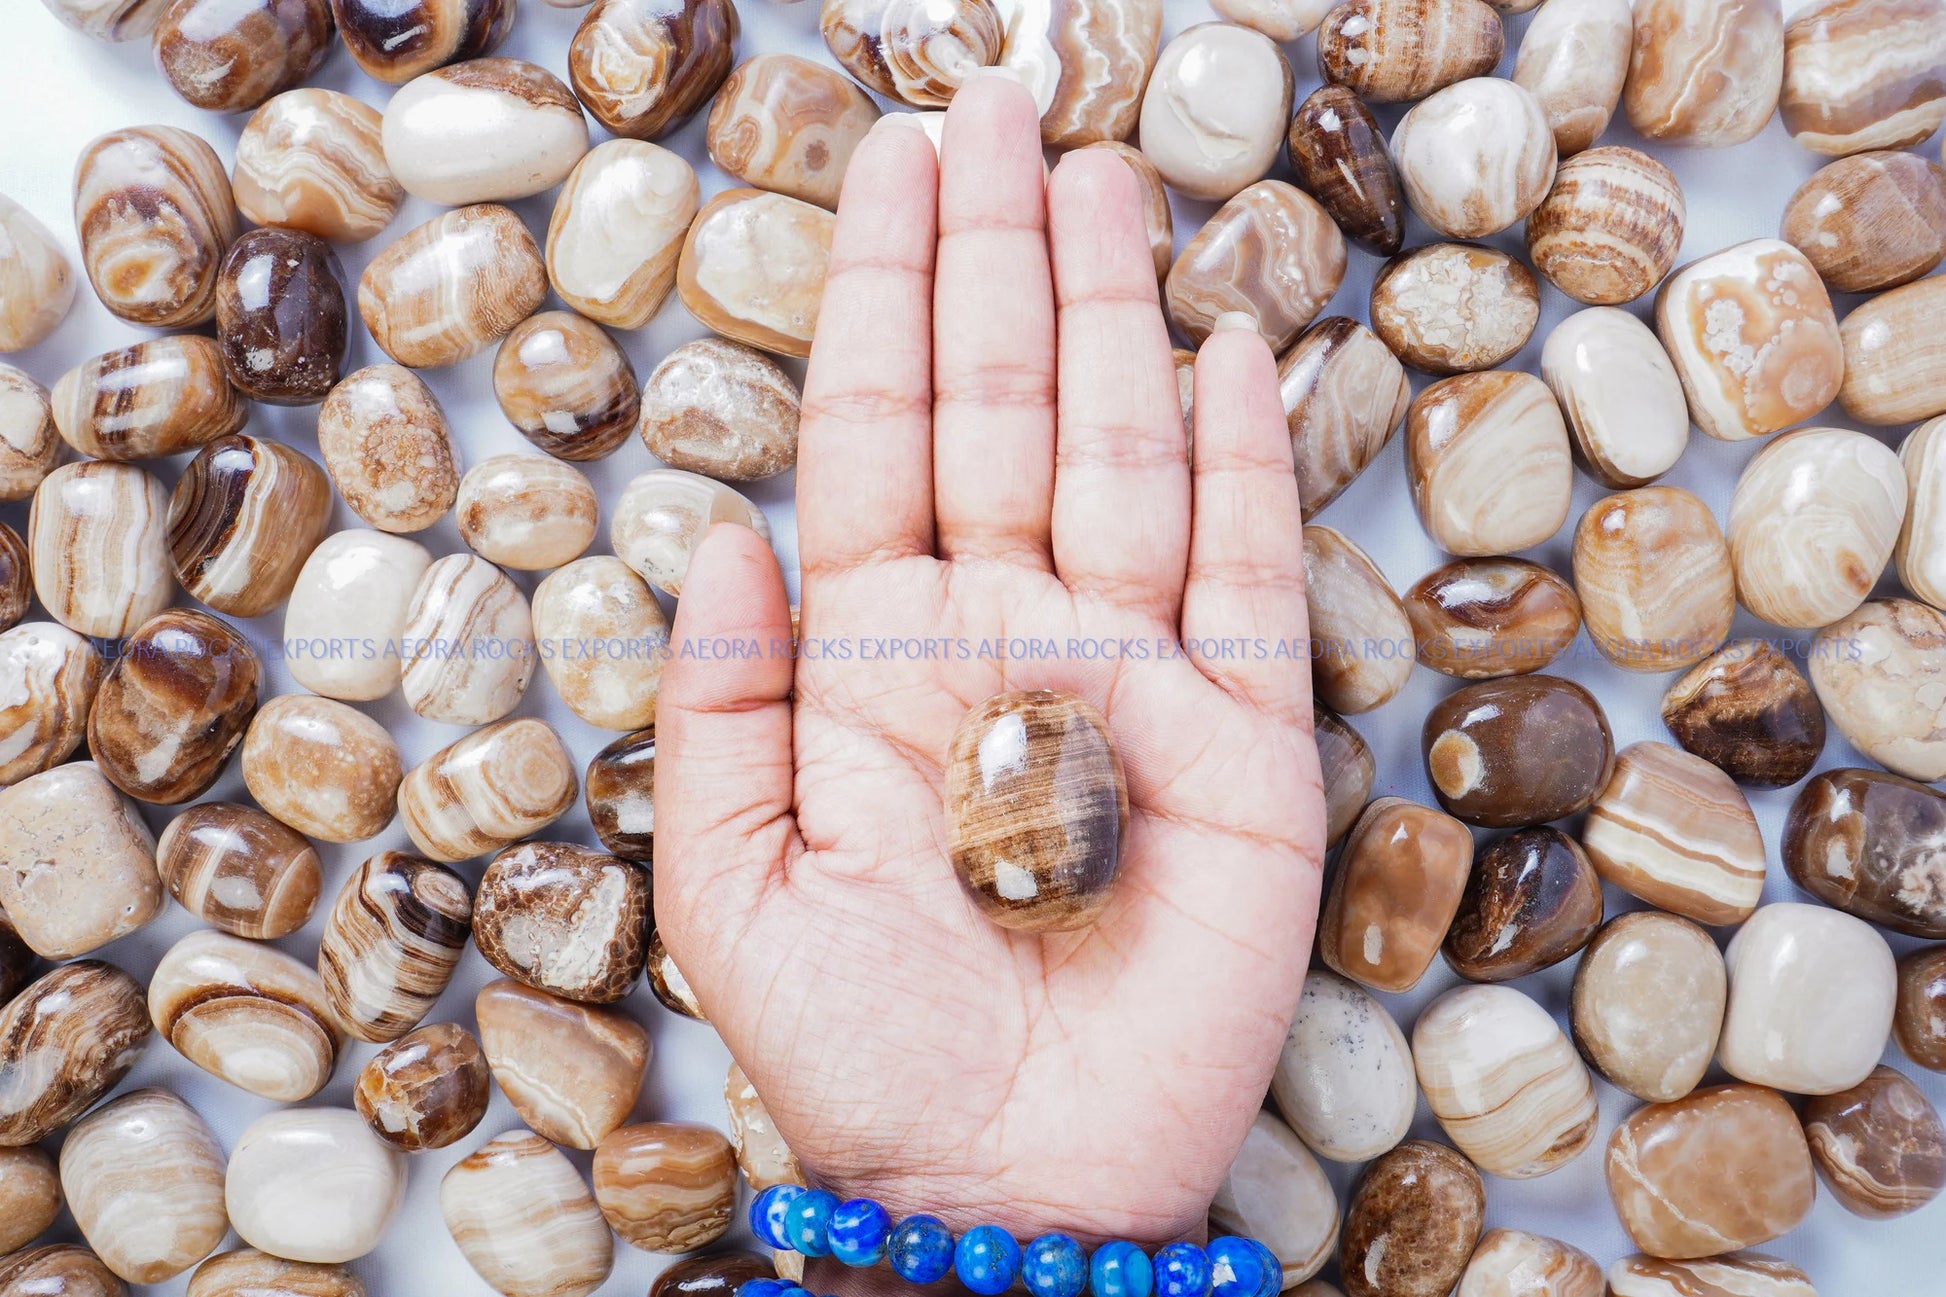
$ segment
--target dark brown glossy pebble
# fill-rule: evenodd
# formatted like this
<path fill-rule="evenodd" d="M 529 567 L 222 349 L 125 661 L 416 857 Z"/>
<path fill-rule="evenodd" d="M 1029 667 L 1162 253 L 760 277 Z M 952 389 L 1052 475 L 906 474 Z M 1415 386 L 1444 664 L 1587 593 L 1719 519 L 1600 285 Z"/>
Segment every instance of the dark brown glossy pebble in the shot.
<path fill-rule="evenodd" d="M 4 913 L 0 913 L 0 1008 L 4 1008 L 32 979 L 35 967 L 36 956 L 20 937 Z"/>
<path fill-rule="evenodd" d="M 1545 667 L 1567 649 L 1580 631 L 1582 608 L 1572 584 L 1550 569 L 1520 558 L 1458 558 L 1426 574 L 1405 594 L 1403 602 L 1414 633 L 1417 661 L 1433 670 L 1462 679 L 1486 679 L 1531 673 Z"/>
<path fill-rule="evenodd" d="M 669 953 L 658 933 L 652 933 L 647 954 L 646 969 L 651 988 L 658 1001 L 673 1012 L 698 1021 L 708 1021 L 686 978 Z"/>
<path fill-rule="evenodd" d="M 97 691 L 88 719 L 88 748 L 102 775 L 134 799 L 170 805 L 190 800 L 205 792 L 219 777 L 257 709 L 262 674 L 258 659 L 239 631 L 215 617 L 189 609 L 170 608 L 143 623 L 126 641 Z"/>
<path fill-rule="evenodd" d="M 602 749 L 588 764 L 584 781 L 584 796 L 590 819 L 603 846 L 622 859 L 647 863 L 653 856 L 655 731 L 651 728 L 621 736 Z"/>
<path fill-rule="evenodd" d="M 482 956 L 504 975 L 539 990 L 586 1003 L 605 1004 L 624 998 L 643 974 L 653 916 L 651 880 L 648 869 L 602 852 L 559 842 L 528 842 L 501 851 L 487 867 L 475 899 L 473 936 Z"/>
<path fill-rule="evenodd" d="M 471 1033 L 453 1022 L 425 1025 L 386 1046 L 367 1063 L 357 1078 L 353 1098 L 355 1108 L 379 1138 L 405 1152 L 417 1152 L 448 1147 L 470 1134 L 485 1117 L 491 1096 L 491 1075 L 481 1046 Z"/>
<path fill-rule="evenodd" d="M 1443 808 L 1461 820 L 1483 827 L 1518 827 L 1554 821 L 1587 809 L 1606 785 L 1614 767 L 1613 736 L 1599 703 L 1581 686 L 1556 677 L 1534 675 L 1479 682 L 1451 694 L 1431 710 L 1422 729 L 1422 745 L 1433 788 Z"/>
<path fill-rule="evenodd" d="M 776 1278 L 772 1262 L 755 1252 L 738 1250 L 686 1257 L 669 1266 L 653 1281 L 648 1297 L 732 1297 L 740 1285 L 751 1280 Z"/>
<path fill-rule="evenodd" d="M 49 1244 L 24 1249 L 0 1258 L 0 1297 L 127 1297 L 128 1289 L 90 1250 L 76 1245 Z"/>
<path fill-rule="evenodd" d="M 1882 771 L 1846 767 L 1817 774 L 1799 791 L 1788 816 L 1781 848 L 1782 861 L 1796 884 L 1828 905 L 1911 936 L 1946 939 L 1946 796 L 1920 783 Z"/>
<path fill-rule="evenodd" d="M 1461 976 L 1476 982 L 1503 982 L 1555 965 L 1586 947 L 1604 918 L 1601 880 L 1580 845 L 1556 828 L 1545 826 L 1522 829 L 1494 841 L 1476 853 L 1461 905 L 1443 946 L 1447 961 Z"/>
<path fill-rule="evenodd" d="M 1484 1228 L 1485 1188 L 1479 1173 L 1465 1157 L 1446 1145 L 1410 1140 L 1371 1162 L 1353 1194 L 1345 1215 L 1339 1254 L 1347 1297 L 1447 1297 L 1463 1273 Z"/>
<path fill-rule="evenodd" d="M 1900 960 L 1898 967 L 1898 988 L 1893 1033 L 1902 1051 L 1915 1063 L 1930 1070 L 1946 1072 L 1946 946 L 1934 946 L 1913 951 Z"/>
<path fill-rule="evenodd" d="M 397 85 L 448 63 L 478 58 L 492 53 L 509 33 L 516 16 L 516 0 L 331 0 L 334 16 L 348 52 L 360 67 L 375 79 Z"/>
<path fill-rule="evenodd" d="M 1824 711 L 1809 682 L 1781 651 L 1763 639 L 1734 640 L 1686 672 L 1665 694 L 1661 713 L 1665 724 L 1682 748 L 1718 766 L 1739 782 L 1762 786 L 1788 786 L 1807 775 L 1823 750 L 1826 732 Z"/>
<path fill-rule="evenodd" d="M 1837 1200 L 1852 1213 L 1868 1219 L 1890 1219 L 1907 1215 L 1929 1204 L 1946 1189 L 1946 1130 L 1936 1109 L 1916 1085 L 1894 1069 L 1880 1065 L 1859 1085 L 1838 1093 L 1809 1097 L 1801 1114 L 1814 1161 Z"/>
<path fill-rule="evenodd" d="M 173 0 L 153 32 L 152 46 L 156 64 L 176 94 L 195 107 L 218 112 L 247 112 L 283 91 L 301 85 L 323 61 L 333 44 L 334 21 L 329 0 Z"/>
<path fill-rule="evenodd" d="M 1323 776 L 1327 815 L 1327 846 L 1335 846 L 1349 831 L 1370 798 L 1376 772 L 1375 758 L 1370 748 L 1360 734 L 1335 713 L 1314 702 L 1314 735 Z"/>
<path fill-rule="evenodd" d="M 1379 124 L 1357 94 L 1344 85 L 1325 84 L 1299 105 L 1286 135 L 1290 160 L 1302 187 L 1318 199 L 1347 237 L 1377 255 L 1390 257 L 1403 246 L 1406 207 L 1401 184 Z"/>
<path fill-rule="evenodd" d="M 63 964 L 26 987 L 0 1009 L 0 1146 L 20 1146 L 37 1142 L 72 1122 L 123 1079 L 138 1060 L 153 1031 L 142 988 L 122 970 L 98 960 L 86 959 Z"/>
<path fill-rule="evenodd" d="M 0 522 L 0 632 L 17 625 L 30 606 L 33 594 L 29 551 L 22 537 L 9 525 Z"/>
<path fill-rule="evenodd" d="M 225 371 L 234 387 L 257 400 L 280 405 L 319 404 L 341 377 L 347 348 L 349 314 L 342 267 L 331 244 L 311 233 L 275 228 L 257 228 L 234 242 L 224 260 L 216 298 L 218 335 Z"/>
<path fill-rule="evenodd" d="M 598 324 L 566 310 L 535 314 L 514 327 L 500 345 L 493 368 L 493 387 L 502 411 L 523 436 L 545 453 L 570 461 L 589 461 L 607 456 L 635 431 L 642 405 L 636 376 L 620 346 Z"/>
<path fill-rule="evenodd" d="M 615 135 L 643 140 L 659 140 L 707 104 L 731 72 L 741 23 L 733 0 L 597 0 L 576 31 L 567 51 L 567 70 L 574 92 L 588 112 Z"/>

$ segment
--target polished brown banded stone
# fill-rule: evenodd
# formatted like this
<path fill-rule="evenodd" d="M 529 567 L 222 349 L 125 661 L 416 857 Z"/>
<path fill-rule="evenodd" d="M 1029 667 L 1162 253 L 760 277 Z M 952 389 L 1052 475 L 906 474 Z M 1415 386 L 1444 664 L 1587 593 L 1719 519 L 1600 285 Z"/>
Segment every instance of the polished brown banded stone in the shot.
<path fill-rule="evenodd" d="M 343 270 L 332 247 L 317 235 L 291 230 L 264 228 L 247 232 L 232 245 L 223 263 L 216 301 L 218 333 L 226 372 L 237 389 L 258 400 L 281 405 L 309 405 L 321 402 L 340 378 L 348 344 L 349 314 Z"/>
<path fill-rule="evenodd" d="M 1927 786 L 1889 773 L 1865 769 L 1839 769 L 1822 772 L 1807 783 L 1792 803 L 1780 852 L 1793 881 L 1826 904 L 1908 935 L 1946 940 L 1946 796 Z"/>
<path fill-rule="evenodd" d="M 1347 1207 L 1339 1257 L 1347 1297 L 1446 1297 L 1460 1279 L 1480 1239 L 1484 1224 L 1486 1189 L 1479 1173 L 1465 1157 L 1446 1145 L 1411 1140 L 1380 1156 L 1367 1167 Z"/>
<path fill-rule="evenodd" d="M 95 696 L 88 722 L 88 746 L 100 772 L 125 793 L 148 803 L 181 803 L 202 795 L 221 775 L 258 707 L 262 670 L 256 655 L 238 629 L 210 615 L 189 609 L 168 609 L 142 624 L 125 642 Z"/>
<path fill-rule="evenodd" d="M 469 1135 L 485 1117 L 491 1097 L 491 1072 L 478 1040 L 456 1023 L 442 1022 L 418 1028 L 381 1049 L 358 1075 L 353 1096 L 355 1108 L 379 1138 L 408 1153 L 448 1147 Z"/>
<path fill-rule="evenodd" d="M 1534 675 L 1478 682 L 1453 693 L 1432 708 L 1422 729 L 1422 744 L 1432 784 L 1443 808 L 1468 823 L 1484 827 L 1516 827 L 1559 820 L 1589 807 L 1607 784 L 1615 761 L 1611 730 L 1599 703 L 1583 687 L 1557 677 Z"/>
<path fill-rule="evenodd" d="M 503 974 L 536 989 L 588 1004 L 610 1004 L 625 997 L 643 973 L 653 915 L 651 878 L 648 868 L 570 843 L 530 841 L 502 850 L 484 870 L 473 912 L 473 937 L 481 955 Z"/>
<path fill-rule="evenodd" d="M 1287 133 L 1287 146 L 1292 165 L 1305 189 L 1315 195 L 1348 238 L 1377 255 L 1391 257 L 1403 247 L 1406 200 L 1379 124 L 1355 92 L 1343 85 L 1325 84 L 1299 104 Z"/>
<path fill-rule="evenodd" d="M 472 921 L 472 893 L 465 880 L 445 866 L 395 851 L 384 851 L 366 861 L 347 879 L 331 910 L 319 948 L 318 965 L 335 1018 L 349 1036 L 373 1043 L 391 1042 L 424 1020 L 450 981 L 465 948 Z"/>
<path fill-rule="evenodd" d="M 1839 1202 L 1854 1214 L 1870 1219 L 1889 1219 L 1907 1215 L 1931 1203 L 1946 1187 L 1946 1129 L 1937 1110 L 1916 1085 L 1894 1069 L 1880 1065 L 1860 1084 L 1838 1094 L 1811 1097 L 1801 1114 L 1814 1160 Z"/>
<path fill-rule="evenodd" d="M 1825 714 L 1808 680 L 1784 654 L 1764 639 L 1743 639 L 1726 644 L 1671 685 L 1662 702 L 1661 716 L 1682 748 L 1714 764 L 1740 783 L 1781 787 L 1801 780 L 1821 755 L 1826 735 Z"/>
<path fill-rule="evenodd" d="M 1443 674 L 1469 680 L 1528 674 L 1546 667 L 1571 645 L 1581 628 L 1582 604 L 1571 583 L 1550 569 L 1523 559 L 1489 557 L 1453 560 L 1426 574 L 1406 592 L 1403 602 L 1414 633 L 1418 662 Z"/>
<path fill-rule="evenodd" d="M 1580 951 L 1594 935 L 1603 917 L 1601 880 L 1579 844 L 1556 828 L 1542 826 L 1514 831 L 1476 852 L 1460 907 L 1442 945 L 1449 964 L 1466 979 L 1482 982 L 1509 981 L 1557 964 Z"/>

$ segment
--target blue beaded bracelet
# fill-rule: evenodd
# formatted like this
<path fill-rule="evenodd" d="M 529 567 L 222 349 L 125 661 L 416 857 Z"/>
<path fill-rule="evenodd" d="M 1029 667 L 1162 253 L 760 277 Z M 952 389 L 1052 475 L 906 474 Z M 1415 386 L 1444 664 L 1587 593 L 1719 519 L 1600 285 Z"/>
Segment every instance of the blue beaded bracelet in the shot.
<path fill-rule="evenodd" d="M 1185 1242 L 1166 1244 L 1151 1257 L 1131 1241 L 1110 1241 L 1089 1254 L 1076 1239 L 1060 1232 L 1043 1235 L 1022 1246 L 1008 1231 L 991 1224 L 976 1225 L 957 1239 L 938 1218 L 920 1213 L 895 1222 L 880 1204 L 862 1198 L 842 1202 L 828 1191 L 787 1184 L 764 1189 L 750 1206 L 750 1222 L 759 1239 L 773 1247 L 814 1258 L 829 1256 L 853 1267 L 872 1267 L 883 1261 L 905 1282 L 927 1286 L 954 1272 L 966 1288 L 980 1297 L 998 1297 L 1019 1282 L 1034 1297 L 1254 1297 L 1275 1297 L 1283 1285 L 1282 1265 L 1266 1246 L 1252 1239 L 1224 1235 L 1204 1247 Z M 811 1297 L 799 1284 L 779 1279 L 758 1279 L 741 1284 L 736 1297 Z"/>

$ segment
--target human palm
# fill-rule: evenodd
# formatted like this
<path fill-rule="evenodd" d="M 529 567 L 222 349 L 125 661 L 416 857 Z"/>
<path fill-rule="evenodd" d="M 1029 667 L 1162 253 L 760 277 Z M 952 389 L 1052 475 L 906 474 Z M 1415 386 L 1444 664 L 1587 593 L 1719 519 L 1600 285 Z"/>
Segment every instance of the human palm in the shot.
<path fill-rule="evenodd" d="M 943 174 L 921 132 L 882 125 L 851 160 L 803 408 L 798 485 L 803 653 L 792 663 L 785 591 L 773 556 L 754 532 L 718 525 L 697 552 L 684 587 L 659 719 L 658 921 L 669 948 L 809 1174 L 835 1192 L 940 1215 L 956 1228 L 992 1219 L 1024 1238 L 1046 1229 L 1159 1242 L 1193 1233 L 1261 1101 L 1307 966 L 1323 842 L 1323 810 L 1310 710 L 1297 493 L 1270 354 L 1253 331 L 1218 331 L 1199 355 L 1193 476 L 1135 183 L 1124 164 L 1100 150 L 1068 155 L 1043 187 L 1035 106 L 1018 84 L 983 76 L 961 91 L 945 123 Z M 964 711 L 993 693 L 1058 688 L 1092 700 L 1106 716 L 1126 769 L 1131 814 L 1119 879 L 1098 922 L 1081 932 L 1037 936 L 997 928 L 961 893 L 946 852 L 943 755 Z M 684 654 L 682 645 L 729 639 L 764 649 L 725 661 Z"/>

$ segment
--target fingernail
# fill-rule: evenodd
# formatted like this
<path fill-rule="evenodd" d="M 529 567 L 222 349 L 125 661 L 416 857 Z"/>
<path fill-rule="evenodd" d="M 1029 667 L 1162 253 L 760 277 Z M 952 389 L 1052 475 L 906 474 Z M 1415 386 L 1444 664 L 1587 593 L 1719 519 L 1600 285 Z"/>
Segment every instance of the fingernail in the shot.
<path fill-rule="evenodd" d="M 1024 80 L 1018 70 L 1010 66 L 1002 65 L 991 65 L 979 68 L 974 74 L 975 78 L 998 79 L 1009 81 L 1017 85 L 1024 85 Z"/>
<path fill-rule="evenodd" d="M 900 127 L 923 132 L 923 127 L 916 112 L 893 111 L 883 114 L 875 124 L 874 129 L 885 127 Z"/>
<path fill-rule="evenodd" d="M 1255 317 L 1249 313 L 1240 311 L 1228 311 L 1219 315 L 1213 323 L 1212 333 L 1234 330 L 1258 331 L 1258 323 Z"/>

